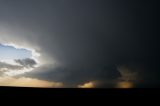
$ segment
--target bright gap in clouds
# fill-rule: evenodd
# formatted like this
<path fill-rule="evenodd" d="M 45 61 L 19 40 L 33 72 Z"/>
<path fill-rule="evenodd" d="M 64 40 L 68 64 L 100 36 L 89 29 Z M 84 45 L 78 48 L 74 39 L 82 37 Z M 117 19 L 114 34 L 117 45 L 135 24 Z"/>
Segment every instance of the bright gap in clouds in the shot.
<path fill-rule="evenodd" d="M 53 88 L 62 87 L 63 85 L 64 84 L 60 82 L 48 81 L 35 78 L 24 77 L 23 74 L 27 72 L 34 71 L 35 68 L 40 66 L 40 62 L 38 61 L 38 57 L 41 55 L 35 51 L 37 50 L 26 48 L 22 48 L 24 47 L 17 46 L 13 44 L 0 44 L 0 86 L 9 86 L 26 87 L 49 87 Z M 20 77 L 15 77 L 18 76 Z"/>
<path fill-rule="evenodd" d="M 0 44 L 0 75 L 3 76 L 14 76 L 22 74 L 28 72 L 32 71 L 33 69 L 37 67 L 39 62 L 37 60 L 37 56 L 38 56 L 40 55 L 36 55 L 34 54 L 39 54 L 34 51 L 36 50 L 26 49 L 28 48 L 18 47 L 13 45 L 5 44 Z"/>
<path fill-rule="evenodd" d="M 32 56 L 32 52 L 28 50 L 24 49 L 18 49 L 14 47 L 10 46 L 7 46 L 0 44 L 0 60 L 4 60 L 8 59 L 6 60 L 20 59 L 31 58 Z"/>

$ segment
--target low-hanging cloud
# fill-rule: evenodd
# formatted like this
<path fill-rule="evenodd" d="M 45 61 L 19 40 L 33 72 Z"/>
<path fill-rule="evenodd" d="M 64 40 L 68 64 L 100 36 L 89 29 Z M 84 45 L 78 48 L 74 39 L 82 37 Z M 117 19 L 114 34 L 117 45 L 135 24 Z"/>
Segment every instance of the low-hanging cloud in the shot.
<path fill-rule="evenodd" d="M 11 76 L 15 76 L 21 74 L 25 74 L 23 73 L 29 72 L 33 70 L 34 70 L 35 67 L 34 66 L 36 65 L 36 61 L 32 59 L 26 58 L 28 59 L 23 59 L 13 60 L 13 62 L 14 64 L 9 63 L 5 63 L 8 61 L 4 62 L 0 62 L 0 76 L 6 76 L 4 75 Z"/>
<path fill-rule="evenodd" d="M 19 65 L 14 65 L 3 62 L 0 62 L 0 70 L 4 69 L 8 69 L 17 70 L 24 68 L 23 67 Z"/>
<path fill-rule="evenodd" d="M 15 62 L 25 67 L 32 67 L 32 68 L 36 65 L 37 65 L 36 61 L 32 59 L 28 58 L 24 59 L 19 59 L 15 60 Z"/>

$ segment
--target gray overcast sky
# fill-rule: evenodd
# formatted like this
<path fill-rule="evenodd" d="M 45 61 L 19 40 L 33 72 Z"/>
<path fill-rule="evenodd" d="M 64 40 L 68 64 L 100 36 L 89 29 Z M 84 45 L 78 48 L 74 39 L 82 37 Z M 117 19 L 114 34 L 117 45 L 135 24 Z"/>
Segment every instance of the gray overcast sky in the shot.
<path fill-rule="evenodd" d="M 0 43 L 13 43 L 17 45 L 23 45 L 34 49 L 41 54 L 42 61 L 48 61 L 46 64 L 37 68 L 33 71 L 20 76 L 21 77 L 23 76 L 31 78 L 37 78 L 42 80 L 62 82 L 65 87 L 74 87 L 78 85 L 84 84 L 90 81 L 96 81 L 96 87 L 115 87 L 118 82 L 122 80 L 128 81 L 125 76 L 130 75 L 134 77 L 130 82 L 135 84 L 135 87 L 152 87 L 159 86 L 160 83 L 159 78 L 159 54 L 158 47 L 159 49 L 157 22 L 157 5 L 156 0 L 0 0 Z"/>

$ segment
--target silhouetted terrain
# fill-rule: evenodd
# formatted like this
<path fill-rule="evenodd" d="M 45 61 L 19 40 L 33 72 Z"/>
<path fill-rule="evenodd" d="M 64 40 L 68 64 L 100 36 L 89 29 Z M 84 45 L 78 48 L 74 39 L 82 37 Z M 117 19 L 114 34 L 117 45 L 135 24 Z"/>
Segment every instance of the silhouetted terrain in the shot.
<path fill-rule="evenodd" d="M 19 87 L 0 87 L 0 96 L 4 96 L 2 97 L 9 96 L 30 96 L 45 97 L 49 96 L 54 97 L 65 97 L 63 96 L 72 97 L 105 97 L 116 97 L 116 98 L 121 96 L 125 97 L 130 96 L 138 96 L 138 97 L 150 95 L 150 97 L 154 96 L 154 95 L 158 96 L 160 94 L 159 89 L 146 89 L 142 88 L 136 89 L 90 89 L 68 88 L 37 88 Z"/>

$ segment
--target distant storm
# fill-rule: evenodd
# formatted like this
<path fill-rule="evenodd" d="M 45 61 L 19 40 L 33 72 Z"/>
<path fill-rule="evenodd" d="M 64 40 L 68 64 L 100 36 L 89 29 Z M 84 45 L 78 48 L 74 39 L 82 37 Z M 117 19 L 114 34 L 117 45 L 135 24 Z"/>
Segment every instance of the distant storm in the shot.
<path fill-rule="evenodd" d="M 157 4 L 158 4 L 156 0 L 0 0 L 0 86 L 15 86 L 63 88 L 121 88 L 158 87 L 160 86 L 159 55 L 159 38 L 157 24 Z"/>

